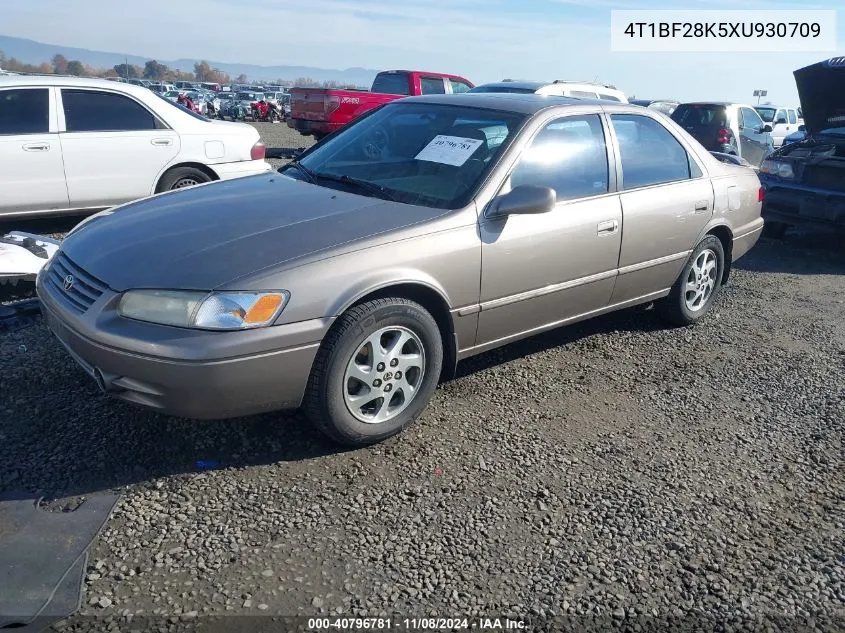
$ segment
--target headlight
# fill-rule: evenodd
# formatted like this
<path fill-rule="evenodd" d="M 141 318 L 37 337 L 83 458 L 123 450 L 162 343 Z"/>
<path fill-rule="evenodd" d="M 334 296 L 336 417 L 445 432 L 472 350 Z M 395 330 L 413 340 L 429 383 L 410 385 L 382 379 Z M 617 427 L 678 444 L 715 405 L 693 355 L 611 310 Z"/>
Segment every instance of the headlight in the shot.
<path fill-rule="evenodd" d="M 790 179 L 794 178 L 794 172 L 790 163 L 774 159 L 765 159 L 760 166 L 760 172 L 778 176 L 785 179 Z"/>
<path fill-rule="evenodd" d="M 255 292 L 224 292 L 214 293 L 164 290 L 132 290 L 123 294 L 119 302 L 118 313 L 124 317 L 166 325 L 201 329 L 224 330 L 250 329 L 271 324 L 283 310 L 289 298 L 289 293 L 285 291 Z"/>

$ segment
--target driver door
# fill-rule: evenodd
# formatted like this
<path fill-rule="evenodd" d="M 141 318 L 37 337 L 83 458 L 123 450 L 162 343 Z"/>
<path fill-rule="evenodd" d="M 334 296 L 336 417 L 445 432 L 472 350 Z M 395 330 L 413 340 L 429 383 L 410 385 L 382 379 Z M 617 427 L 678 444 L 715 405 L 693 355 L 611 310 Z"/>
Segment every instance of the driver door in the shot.
<path fill-rule="evenodd" d="M 563 323 L 569 319 L 607 306 L 613 292 L 621 246 L 622 213 L 620 200 L 612 185 L 604 125 L 599 114 L 559 117 L 545 124 L 525 150 L 507 180 L 501 195 L 520 185 L 548 186 L 555 191 L 557 203 L 551 212 L 533 215 L 511 215 L 504 218 L 481 217 L 479 225 L 482 247 L 481 303 L 476 346 L 499 342 Z"/>

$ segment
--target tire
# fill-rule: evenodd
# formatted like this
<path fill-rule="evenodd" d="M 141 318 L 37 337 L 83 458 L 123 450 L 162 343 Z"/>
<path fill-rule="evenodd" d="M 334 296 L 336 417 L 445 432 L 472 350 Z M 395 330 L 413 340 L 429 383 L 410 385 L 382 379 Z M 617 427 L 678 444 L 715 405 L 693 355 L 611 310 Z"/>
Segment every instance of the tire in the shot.
<path fill-rule="evenodd" d="M 428 311 L 418 304 L 403 298 L 384 298 L 366 302 L 351 308 L 338 319 L 324 340 L 315 359 L 303 402 L 304 412 L 318 429 L 337 442 L 348 446 L 359 447 L 374 444 L 399 433 L 415 420 L 426 407 L 438 383 L 443 363 L 443 342 L 437 323 Z M 400 335 L 405 337 L 404 357 L 374 355 L 371 337 L 380 339 L 381 347 L 390 349 Z M 360 397 L 354 405 L 347 398 Z M 398 380 L 394 375 L 397 371 L 403 373 Z M 380 358 L 384 359 L 384 367 L 378 364 Z M 365 378 L 366 382 L 356 379 L 356 375 Z M 416 359 L 412 359 L 411 352 L 418 354 Z M 411 394 L 411 385 L 416 387 Z"/>
<path fill-rule="evenodd" d="M 184 188 L 204 183 L 211 182 L 212 178 L 204 172 L 194 167 L 176 167 L 166 172 L 162 177 L 157 188 L 157 193 Z"/>
<path fill-rule="evenodd" d="M 688 326 L 700 321 L 709 311 L 721 288 L 725 262 L 724 250 L 720 240 L 716 236 L 708 235 L 697 245 L 674 284 L 668 296 L 656 302 L 655 306 L 661 317 L 671 324 L 679 326 Z M 702 274 L 702 265 L 706 262 L 706 274 Z M 693 288 L 686 290 L 688 282 Z"/>
<path fill-rule="evenodd" d="M 769 221 L 764 223 L 764 229 L 763 234 L 767 237 L 775 239 L 782 239 L 785 237 L 786 233 L 790 227 L 789 225 L 781 222 Z"/>

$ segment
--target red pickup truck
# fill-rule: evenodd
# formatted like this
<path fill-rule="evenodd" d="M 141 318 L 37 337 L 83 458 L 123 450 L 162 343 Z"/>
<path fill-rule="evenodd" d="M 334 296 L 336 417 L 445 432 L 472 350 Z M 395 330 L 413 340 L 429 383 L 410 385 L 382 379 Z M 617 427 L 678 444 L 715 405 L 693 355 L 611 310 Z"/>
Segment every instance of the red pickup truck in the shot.
<path fill-rule="evenodd" d="M 291 96 L 291 113 L 287 125 L 305 135 L 312 135 L 318 140 L 342 127 L 365 112 L 388 102 L 407 96 L 466 92 L 475 85 L 461 76 L 418 71 L 390 70 L 377 74 L 370 91 L 309 88 L 294 88 L 289 91 Z"/>

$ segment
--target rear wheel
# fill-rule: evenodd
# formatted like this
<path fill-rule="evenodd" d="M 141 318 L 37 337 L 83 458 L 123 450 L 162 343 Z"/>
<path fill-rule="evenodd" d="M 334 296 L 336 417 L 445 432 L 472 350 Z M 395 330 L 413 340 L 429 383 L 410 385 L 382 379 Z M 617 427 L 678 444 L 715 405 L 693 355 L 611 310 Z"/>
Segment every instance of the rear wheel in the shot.
<path fill-rule="evenodd" d="M 306 414 L 319 429 L 336 441 L 351 446 L 363 446 L 379 442 L 400 432 L 418 417 L 428 403 L 438 383 L 443 361 L 443 349 L 440 331 L 433 317 L 419 304 L 403 298 L 386 298 L 366 302 L 352 308 L 339 318 L 323 342 L 314 364 L 303 404 Z"/>
<path fill-rule="evenodd" d="M 720 240 L 715 236 L 707 235 L 694 250 L 672 288 L 669 295 L 654 304 L 659 314 L 671 324 L 683 326 L 695 323 L 705 316 L 709 311 L 720 290 L 724 269 L 724 250 Z"/>
<path fill-rule="evenodd" d="M 204 183 L 210 182 L 212 179 L 209 175 L 201 170 L 194 167 L 176 167 L 166 172 L 160 180 L 157 192 L 161 192 L 180 189 L 189 187 Z"/>

